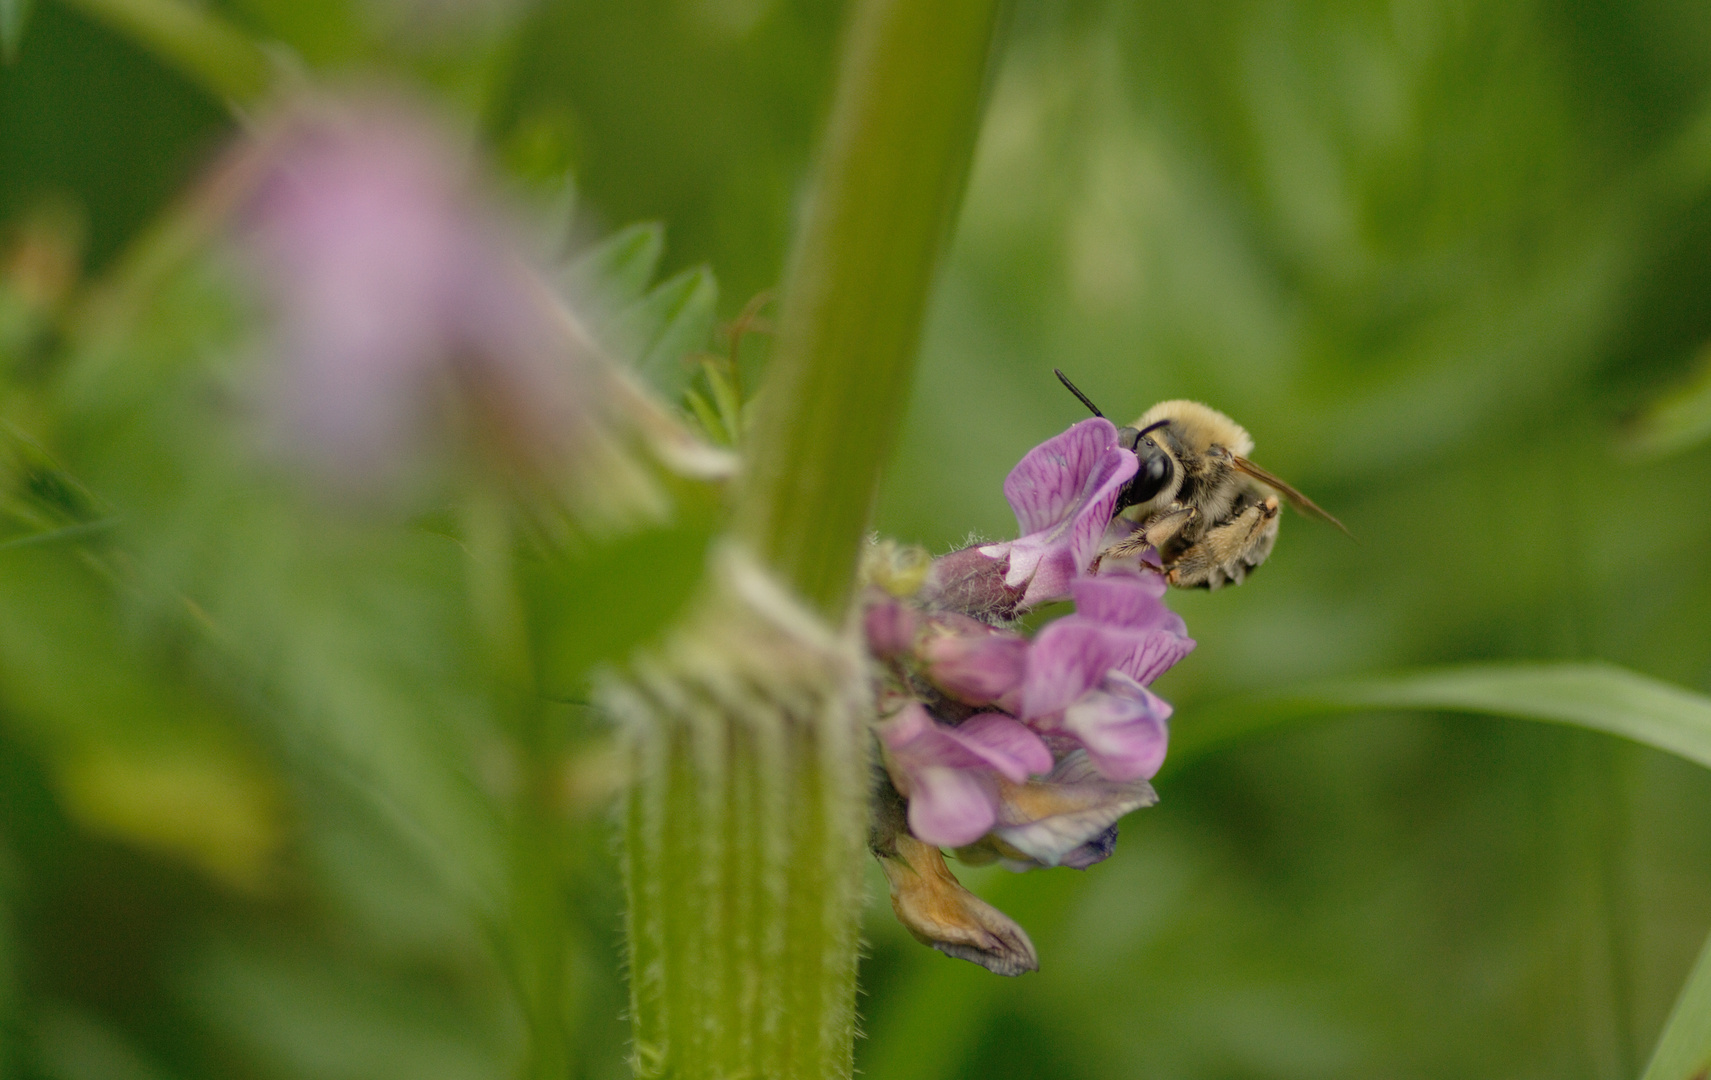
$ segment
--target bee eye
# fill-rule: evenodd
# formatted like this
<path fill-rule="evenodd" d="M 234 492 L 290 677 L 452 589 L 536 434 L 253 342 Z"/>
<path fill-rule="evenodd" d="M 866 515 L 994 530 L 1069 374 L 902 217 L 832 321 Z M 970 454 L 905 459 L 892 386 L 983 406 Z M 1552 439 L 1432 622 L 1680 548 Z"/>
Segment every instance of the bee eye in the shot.
<path fill-rule="evenodd" d="M 1136 452 L 1141 466 L 1126 492 L 1124 501 L 1130 505 L 1146 502 L 1159 494 L 1170 482 L 1174 475 L 1175 468 L 1172 459 L 1150 439 L 1144 439 L 1137 445 Z"/>

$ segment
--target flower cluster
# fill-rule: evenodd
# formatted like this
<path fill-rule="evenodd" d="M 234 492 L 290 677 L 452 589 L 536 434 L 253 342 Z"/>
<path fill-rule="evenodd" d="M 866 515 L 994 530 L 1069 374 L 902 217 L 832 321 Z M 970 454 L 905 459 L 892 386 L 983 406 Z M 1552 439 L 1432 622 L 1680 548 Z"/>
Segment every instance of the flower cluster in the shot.
<path fill-rule="evenodd" d="M 890 548 L 871 559 L 863 628 L 880 673 L 880 738 L 893 813 L 881 813 L 873 845 L 891 881 L 894 903 L 906 926 L 933 946 L 1009 975 L 1038 966 L 1021 929 L 965 892 L 944 869 L 939 848 L 954 848 L 965 862 L 1003 860 L 1013 868 L 1092 865 L 1112 853 L 1120 816 L 1157 800 L 1148 782 L 1164 762 L 1171 707 L 1147 686 L 1195 647 L 1181 619 L 1162 604 L 1165 580 L 1137 563 L 1098 562 L 1120 493 L 1138 466 L 1109 421 L 1099 417 L 1078 424 L 1026 454 L 1004 484 L 1022 534 L 1018 540 L 955 551 L 912 573 Z M 1075 610 L 1028 638 L 1014 624 L 1028 609 L 1070 599 Z"/>

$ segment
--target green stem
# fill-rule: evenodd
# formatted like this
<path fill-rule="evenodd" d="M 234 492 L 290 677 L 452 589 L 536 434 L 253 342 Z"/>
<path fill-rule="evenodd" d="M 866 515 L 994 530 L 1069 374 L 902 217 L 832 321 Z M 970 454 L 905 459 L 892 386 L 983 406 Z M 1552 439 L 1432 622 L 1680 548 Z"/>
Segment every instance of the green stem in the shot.
<path fill-rule="evenodd" d="M 566 1026 L 567 898 L 564 875 L 565 818 L 558 797 L 564 746 L 553 730 L 531 661 L 524 614 L 518 592 L 513 529 L 503 502 L 486 495 L 473 498 L 465 508 L 464 529 L 470 603 L 484 651 L 483 662 L 512 728 L 519 776 L 508 827 L 509 915 L 499 939 L 530 1035 L 518 1075 L 521 1080 L 562 1080 L 571 1070 L 570 1043 Z"/>
<path fill-rule="evenodd" d="M 822 1080 L 852 1075 L 862 854 L 865 847 L 871 735 L 860 659 L 825 624 L 841 625 L 880 473 L 898 424 L 934 273 L 949 234 L 971 159 L 1000 0 L 859 0 L 852 15 L 826 140 L 787 276 L 776 351 L 758 407 L 748 479 L 738 505 L 736 532 L 790 591 L 785 595 L 737 549 L 729 549 L 701 610 L 607 702 L 629 726 L 637 771 L 625 826 L 635 1071 L 641 1076 Z"/>
<path fill-rule="evenodd" d="M 781 595 L 757 606 L 736 587 L 726 559 L 701 610 L 663 645 L 660 654 L 637 660 L 634 680 L 607 693 L 606 703 L 628 727 L 637 779 L 631 790 L 625 838 L 635 1072 L 641 1077 L 832 1079 L 851 1075 L 868 761 L 859 661 L 807 611 Z"/>
<path fill-rule="evenodd" d="M 206 9 L 177 0 L 66 0 L 67 3 L 137 41 L 218 99 L 240 106 L 255 103 L 273 84 L 274 67 L 266 53 L 237 28 Z"/>
<path fill-rule="evenodd" d="M 833 617 L 842 613 L 883 465 L 901 418 L 933 275 L 949 235 L 972 155 L 999 7 L 997 0 L 863 0 L 849 27 L 835 99 L 815 182 L 787 272 L 775 352 L 757 408 L 750 476 L 739 509 L 739 531 L 796 590 Z"/>

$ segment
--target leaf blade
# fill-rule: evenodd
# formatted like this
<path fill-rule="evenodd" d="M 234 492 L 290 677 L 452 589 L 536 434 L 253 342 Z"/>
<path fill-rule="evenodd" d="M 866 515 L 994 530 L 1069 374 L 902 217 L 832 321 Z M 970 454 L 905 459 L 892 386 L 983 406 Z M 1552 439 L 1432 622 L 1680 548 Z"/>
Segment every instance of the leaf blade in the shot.
<path fill-rule="evenodd" d="M 1214 704 L 1185 732 L 1171 752 L 1189 760 L 1252 734 L 1330 713 L 1388 709 L 1429 710 L 1483 713 L 1574 725 L 1639 742 L 1711 768 L 1711 698 L 1602 662 L 1473 665 L 1395 675 L 1331 681 Z"/>
<path fill-rule="evenodd" d="M 27 23 L 33 0 L 0 0 L 0 61 L 8 65 L 16 62 L 19 48 Z"/>
<path fill-rule="evenodd" d="M 1673 1008 L 1641 1080 L 1701 1080 L 1711 1068 L 1711 936 L 1706 942 Z"/>
<path fill-rule="evenodd" d="M 692 352 L 705 346 L 714 324 L 718 290 L 713 274 L 705 267 L 698 267 L 677 275 L 655 287 L 626 314 L 643 342 L 636 364 L 638 371 L 670 401 L 679 396 L 693 371 L 683 360 Z"/>

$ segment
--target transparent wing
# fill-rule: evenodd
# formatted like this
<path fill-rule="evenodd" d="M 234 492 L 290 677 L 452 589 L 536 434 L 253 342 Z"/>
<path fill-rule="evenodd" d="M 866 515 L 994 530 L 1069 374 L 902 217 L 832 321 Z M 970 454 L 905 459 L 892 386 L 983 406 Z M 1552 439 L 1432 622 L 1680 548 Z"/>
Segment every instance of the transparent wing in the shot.
<path fill-rule="evenodd" d="M 1302 513 L 1318 517 L 1330 523 L 1352 538 L 1352 533 L 1335 517 L 1324 510 L 1291 485 L 1264 469 L 1243 457 L 1232 455 L 1232 465 L 1240 472 L 1280 492 L 1292 506 Z"/>

